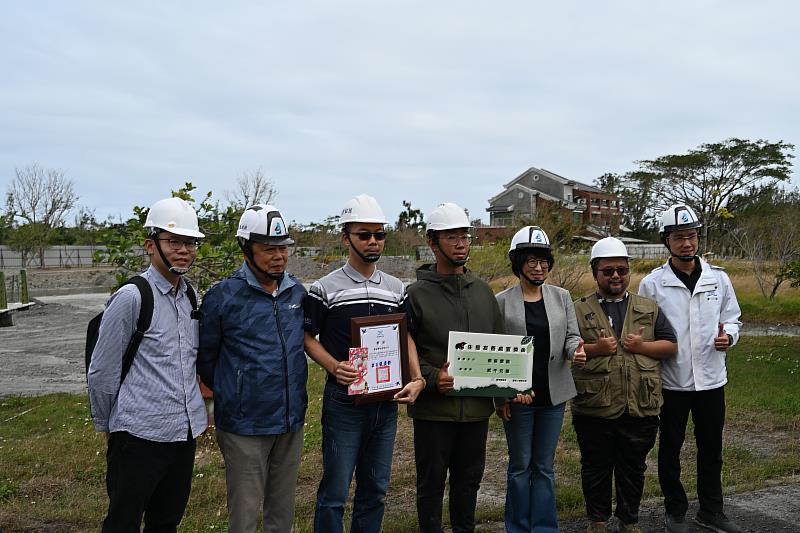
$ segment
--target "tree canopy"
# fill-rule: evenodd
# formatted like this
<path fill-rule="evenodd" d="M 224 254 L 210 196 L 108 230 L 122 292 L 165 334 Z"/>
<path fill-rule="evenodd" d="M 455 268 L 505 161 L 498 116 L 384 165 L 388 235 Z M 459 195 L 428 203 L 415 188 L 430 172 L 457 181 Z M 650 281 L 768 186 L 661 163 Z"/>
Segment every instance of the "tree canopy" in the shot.
<path fill-rule="evenodd" d="M 730 138 L 720 142 L 703 144 L 684 153 L 663 155 L 657 158 L 637 161 L 638 169 L 621 175 L 606 174 L 595 180 L 598 186 L 619 196 L 622 201 L 623 222 L 638 234 L 653 230 L 659 213 L 669 206 L 678 203 L 687 204 L 695 210 L 703 222 L 707 245 L 712 242 L 724 219 L 730 215 L 727 205 L 735 195 L 743 193 L 753 187 L 765 187 L 790 180 L 794 145 L 782 141 L 772 142 L 761 139 L 754 141 L 736 138 Z"/>

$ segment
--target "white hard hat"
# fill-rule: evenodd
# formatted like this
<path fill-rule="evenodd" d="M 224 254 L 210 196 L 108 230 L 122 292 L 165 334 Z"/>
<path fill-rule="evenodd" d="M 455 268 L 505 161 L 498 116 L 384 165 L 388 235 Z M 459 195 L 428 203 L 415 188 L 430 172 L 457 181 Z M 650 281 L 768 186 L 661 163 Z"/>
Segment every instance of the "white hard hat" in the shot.
<path fill-rule="evenodd" d="M 537 249 L 551 251 L 551 246 L 549 238 L 542 228 L 535 226 L 526 226 L 519 230 L 512 238 L 509 250 L 509 256 L 518 250 L 531 249 Z"/>
<path fill-rule="evenodd" d="M 173 197 L 161 200 L 152 205 L 148 212 L 144 227 L 151 230 L 157 229 L 165 230 L 177 235 L 199 238 L 203 238 L 205 235 L 199 231 L 198 221 L 196 213 L 190 204 L 181 198 Z"/>
<path fill-rule="evenodd" d="M 383 211 L 375 198 L 365 194 L 361 194 L 350 199 L 345 205 L 342 210 L 339 222 L 341 225 L 354 222 L 388 224 Z"/>
<path fill-rule="evenodd" d="M 247 208 L 241 216 L 236 236 L 250 241 L 274 245 L 289 245 L 294 244 L 294 240 L 288 235 L 287 226 L 283 217 L 276 207 L 266 204 L 258 204 Z"/>
<path fill-rule="evenodd" d="M 454 203 L 447 202 L 441 204 L 428 214 L 427 231 L 439 231 L 462 228 L 470 228 L 472 227 L 463 208 Z"/>
<path fill-rule="evenodd" d="M 669 207 L 663 212 L 659 221 L 659 232 L 662 238 L 669 232 L 677 230 L 699 228 L 703 225 L 692 208 L 684 204 L 677 204 Z"/>
<path fill-rule="evenodd" d="M 606 237 L 596 242 L 592 248 L 591 253 L 590 261 L 602 258 L 614 258 L 621 257 L 630 258 L 629 254 L 625 245 L 622 241 L 614 237 Z"/>

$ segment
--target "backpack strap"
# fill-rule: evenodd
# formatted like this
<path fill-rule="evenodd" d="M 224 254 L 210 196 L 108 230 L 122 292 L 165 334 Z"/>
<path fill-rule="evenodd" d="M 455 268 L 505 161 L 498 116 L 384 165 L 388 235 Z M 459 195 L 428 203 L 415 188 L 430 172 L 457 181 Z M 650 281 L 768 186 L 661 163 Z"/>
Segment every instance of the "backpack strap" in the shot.
<path fill-rule="evenodd" d="M 201 315 L 198 310 L 198 306 L 196 293 L 192 285 L 186 280 L 184 280 L 186 284 L 186 294 L 192 306 L 191 319 L 199 320 Z"/>
<path fill-rule="evenodd" d="M 152 289 L 149 283 L 144 277 L 137 275 L 126 281 L 123 285 L 130 284 L 135 284 L 141 294 L 141 305 L 136 327 L 136 330 L 130 339 L 123 357 L 121 371 L 120 384 L 123 382 L 130 369 L 131 365 L 146 331 L 150 328 L 154 307 L 154 298 Z"/>

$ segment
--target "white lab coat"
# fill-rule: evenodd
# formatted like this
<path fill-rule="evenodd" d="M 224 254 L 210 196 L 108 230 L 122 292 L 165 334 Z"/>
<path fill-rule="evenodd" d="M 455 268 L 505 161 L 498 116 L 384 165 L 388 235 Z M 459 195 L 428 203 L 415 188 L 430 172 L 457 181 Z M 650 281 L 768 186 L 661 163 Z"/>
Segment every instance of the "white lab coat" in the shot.
<path fill-rule="evenodd" d="M 702 272 L 692 295 L 687 288 L 677 277 L 667 263 L 655 269 L 642 280 L 639 286 L 639 294 L 655 300 L 674 328 L 678 342 L 678 357 L 662 360 L 662 384 L 665 389 L 681 391 L 699 391 L 719 388 L 727 383 L 726 352 L 715 350 L 714 339 L 718 335 L 719 323 L 724 324 L 724 331 L 732 336 L 734 345 L 738 342 L 741 312 L 729 277 L 720 267 L 712 266 L 701 259 Z"/>

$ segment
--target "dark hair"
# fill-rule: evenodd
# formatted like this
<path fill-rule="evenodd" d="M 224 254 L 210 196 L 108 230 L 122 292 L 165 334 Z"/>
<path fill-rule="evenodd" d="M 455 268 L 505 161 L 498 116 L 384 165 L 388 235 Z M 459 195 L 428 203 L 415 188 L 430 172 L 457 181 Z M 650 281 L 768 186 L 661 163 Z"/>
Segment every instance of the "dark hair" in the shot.
<path fill-rule="evenodd" d="M 547 260 L 548 265 L 548 269 L 552 269 L 554 262 L 554 257 L 551 251 L 543 248 L 524 248 L 522 249 L 514 250 L 509 253 L 512 271 L 515 276 L 519 277 L 522 270 L 522 267 L 526 262 L 529 256 L 535 256 Z"/>

